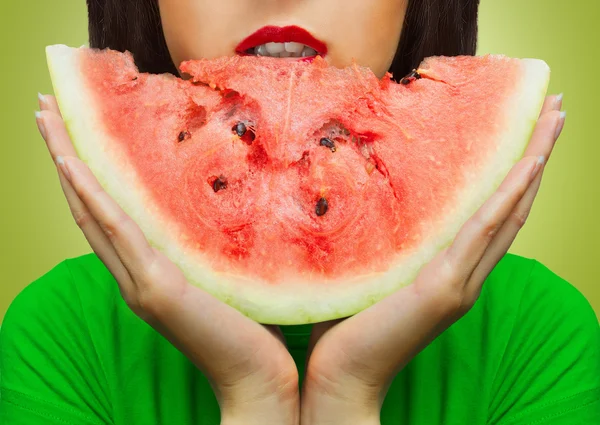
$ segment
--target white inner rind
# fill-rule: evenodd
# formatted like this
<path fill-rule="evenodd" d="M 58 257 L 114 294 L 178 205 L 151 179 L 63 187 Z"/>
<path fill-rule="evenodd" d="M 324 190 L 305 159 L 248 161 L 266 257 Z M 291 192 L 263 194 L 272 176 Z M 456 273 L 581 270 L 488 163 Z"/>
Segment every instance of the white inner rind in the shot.
<path fill-rule="evenodd" d="M 92 106 L 93 95 L 88 91 L 79 62 L 80 50 L 61 45 L 46 48 L 49 68 L 59 106 L 79 158 L 86 163 L 104 188 L 144 232 L 150 243 L 178 265 L 191 283 L 203 289 L 260 323 L 285 324 L 313 323 L 352 315 L 413 281 L 421 267 L 430 261 L 440 250 L 449 245 L 460 228 L 498 187 L 513 165 L 522 157 L 542 106 L 549 81 L 550 70 L 544 61 L 524 58 L 521 80 L 515 79 L 514 94 L 507 98 L 501 110 L 506 111 L 507 117 L 498 117 L 498 121 L 509 123 L 503 132 L 498 133 L 498 149 L 479 175 L 467 175 L 465 180 L 473 183 L 457 194 L 454 211 L 449 211 L 434 228 L 438 233 L 424 235 L 418 249 L 400 254 L 393 267 L 385 273 L 362 275 L 352 279 L 319 281 L 291 276 L 280 284 L 272 284 L 238 275 L 217 273 L 210 268 L 210 260 L 197 251 L 188 251 L 178 241 L 183 232 L 176 223 L 162 216 L 144 188 L 127 156 L 114 148 L 119 145 L 105 133 L 103 123 Z"/>

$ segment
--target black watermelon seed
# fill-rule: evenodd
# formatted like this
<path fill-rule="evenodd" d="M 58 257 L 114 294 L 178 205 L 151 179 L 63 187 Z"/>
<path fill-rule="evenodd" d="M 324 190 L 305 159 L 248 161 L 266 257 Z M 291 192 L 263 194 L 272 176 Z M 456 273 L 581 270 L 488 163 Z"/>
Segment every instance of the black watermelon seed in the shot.
<path fill-rule="evenodd" d="M 244 136 L 247 130 L 246 125 L 242 122 L 238 122 L 232 129 L 233 133 L 234 132 L 240 137 Z"/>
<path fill-rule="evenodd" d="M 225 177 L 221 176 L 214 180 L 212 186 L 215 193 L 219 191 L 219 190 L 226 189 L 227 187 L 227 181 Z"/>
<path fill-rule="evenodd" d="M 183 131 L 179 133 L 178 137 L 178 141 L 181 142 L 185 140 L 187 138 L 191 136 L 192 135 L 188 132 L 190 131 Z"/>
<path fill-rule="evenodd" d="M 251 127 L 250 129 L 244 122 L 240 122 L 233 126 L 232 131 L 246 143 L 246 144 L 251 145 L 255 138 L 256 137 L 254 132 Z"/>
<path fill-rule="evenodd" d="M 401 79 L 400 83 L 404 85 L 408 85 L 409 84 L 413 81 L 419 79 L 421 79 L 421 76 L 414 68 L 407 76 Z"/>
<path fill-rule="evenodd" d="M 321 197 L 317 203 L 316 206 L 315 211 L 317 216 L 323 216 L 328 210 L 328 204 L 327 200 L 323 197 Z"/>
<path fill-rule="evenodd" d="M 336 151 L 335 142 L 328 138 L 321 138 L 320 141 L 320 145 L 328 148 L 333 152 L 335 152 Z"/>

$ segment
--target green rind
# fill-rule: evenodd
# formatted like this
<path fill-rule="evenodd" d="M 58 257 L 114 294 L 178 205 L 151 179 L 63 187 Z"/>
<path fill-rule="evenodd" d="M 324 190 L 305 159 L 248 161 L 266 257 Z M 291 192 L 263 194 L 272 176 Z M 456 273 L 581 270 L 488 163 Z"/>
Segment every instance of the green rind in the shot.
<path fill-rule="evenodd" d="M 205 290 L 258 322 L 288 325 L 319 322 L 349 316 L 368 307 L 395 291 L 411 283 L 422 266 L 432 259 L 435 254 L 449 245 L 459 227 L 456 222 L 447 225 L 446 234 L 453 237 L 439 237 L 435 245 L 423 246 L 422 252 L 416 252 L 405 261 L 401 261 L 387 273 L 357 277 L 356 282 L 337 282 L 337 289 L 330 289 L 316 283 L 280 290 L 252 281 L 242 282 L 243 277 L 217 275 L 199 261 L 191 261 L 172 243 L 167 245 L 170 239 L 154 230 L 157 226 L 149 224 L 154 216 L 149 211 L 136 215 L 134 205 L 125 197 L 126 193 L 106 189 L 129 215 L 145 223 L 142 227 L 152 245 L 166 254 L 180 267 L 191 283 Z M 88 152 L 84 147 L 88 139 L 101 136 L 88 134 L 82 129 L 77 130 L 79 121 L 83 118 L 93 119 L 93 113 L 79 110 L 72 105 L 78 99 L 67 99 L 70 85 L 82 80 L 75 69 L 68 69 L 58 51 L 66 52 L 66 46 L 50 46 L 46 49 L 48 65 L 57 100 L 74 147 L 78 155 L 93 171 L 101 185 L 106 188 L 111 186 L 110 171 L 96 165 L 97 157 L 92 161 L 86 156 Z M 532 133 L 549 84 L 549 71 L 543 61 L 531 61 L 539 69 L 532 80 L 522 82 L 535 84 L 535 88 L 528 87 L 522 92 L 526 94 L 525 101 L 515 102 L 515 121 L 523 128 L 510 145 L 514 154 L 501 163 L 507 170 L 518 161 L 525 151 Z M 470 194 L 469 204 L 478 207 L 488 199 L 504 179 L 505 173 L 499 173 L 497 177 L 487 182 L 485 190 L 479 190 L 477 195 Z M 472 211 L 459 219 L 461 225 L 477 208 L 464 208 L 458 212 Z M 70 54 L 75 55 L 77 49 L 69 49 Z"/>

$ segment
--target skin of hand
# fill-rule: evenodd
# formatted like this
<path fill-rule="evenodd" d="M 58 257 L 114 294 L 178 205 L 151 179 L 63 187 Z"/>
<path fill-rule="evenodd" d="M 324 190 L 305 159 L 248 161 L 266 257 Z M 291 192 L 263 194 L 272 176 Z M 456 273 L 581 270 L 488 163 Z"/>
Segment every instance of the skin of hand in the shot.
<path fill-rule="evenodd" d="M 301 400 L 301 425 L 332 425 L 336 424 L 379 425 L 382 402 L 394 377 L 411 359 L 445 330 L 468 312 L 478 299 L 484 280 L 507 251 L 526 221 L 541 182 L 544 165 L 537 159 L 548 158 L 564 125 L 565 113 L 561 113 L 562 95 L 547 97 L 531 139 L 523 158 L 513 167 L 498 189 L 462 227 L 452 243 L 421 269 L 414 282 L 351 318 L 314 325 L 309 345 L 309 353 Z"/>
<path fill-rule="evenodd" d="M 38 127 L 57 166 L 61 185 L 73 216 L 94 251 L 116 279 L 123 298 L 133 312 L 159 332 L 194 363 L 210 381 L 220 406 L 222 425 L 259 424 L 295 425 L 299 423 L 299 389 L 297 368 L 286 348 L 282 333 L 278 327 L 260 325 L 204 291 L 188 283 L 180 269 L 165 256 L 150 245 L 140 229 L 102 188 L 88 167 L 78 158 L 68 134 L 54 97 L 39 95 L 40 112 L 35 114 Z"/>

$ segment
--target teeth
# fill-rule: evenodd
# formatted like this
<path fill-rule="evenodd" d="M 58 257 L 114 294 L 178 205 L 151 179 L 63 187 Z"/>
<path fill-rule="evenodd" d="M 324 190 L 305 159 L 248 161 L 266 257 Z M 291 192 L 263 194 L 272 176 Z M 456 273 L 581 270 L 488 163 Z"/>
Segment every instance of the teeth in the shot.
<path fill-rule="evenodd" d="M 315 56 L 317 53 L 314 49 L 307 47 L 305 47 L 302 52 L 302 57 Z"/>
<path fill-rule="evenodd" d="M 302 51 L 305 47 L 303 44 L 295 42 L 288 42 L 284 43 L 285 50 L 288 52 L 295 53 L 301 53 Z"/>
<path fill-rule="evenodd" d="M 266 48 L 269 53 L 270 54 L 274 56 L 283 52 L 285 52 L 285 48 L 284 43 L 279 43 L 271 42 L 265 44 Z"/>
<path fill-rule="evenodd" d="M 265 45 L 261 45 L 257 47 L 255 51 L 255 54 L 259 56 L 270 56 Z"/>
<path fill-rule="evenodd" d="M 294 42 L 277 43 L 273 42 L 270 42 L 265 44 L 257 46 L 250 52 L 259 56 L 282 57 L 280 58 L 291 57 L 308 57 L 317 55 L 317 52 L 313 49 L 300 43 Z"/>

